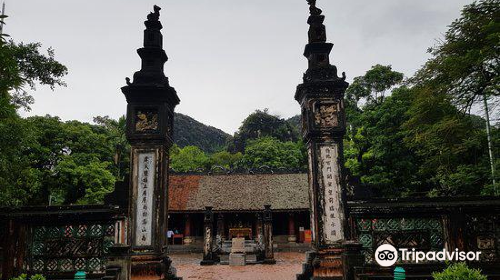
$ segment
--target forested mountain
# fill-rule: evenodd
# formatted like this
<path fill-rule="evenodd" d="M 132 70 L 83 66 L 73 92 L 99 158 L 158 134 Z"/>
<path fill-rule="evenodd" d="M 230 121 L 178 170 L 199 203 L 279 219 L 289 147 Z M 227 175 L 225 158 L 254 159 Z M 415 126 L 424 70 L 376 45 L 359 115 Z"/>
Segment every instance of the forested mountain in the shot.
<path fill-rule="evenodd" d="M 205 152 L 212 153 L 224 148 L 227 141 L 231 136 L 219 129 L 203 124 L 188 116 L 179 113 L 175 113 L 174 124 L 174 141 L 179 147 L 192 146 L 196 146 Z"/>

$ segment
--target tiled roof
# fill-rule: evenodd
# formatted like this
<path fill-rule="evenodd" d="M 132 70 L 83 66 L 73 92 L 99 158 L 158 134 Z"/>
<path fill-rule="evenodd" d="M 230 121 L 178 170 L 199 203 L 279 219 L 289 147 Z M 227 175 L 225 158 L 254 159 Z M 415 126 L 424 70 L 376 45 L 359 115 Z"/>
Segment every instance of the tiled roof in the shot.
<path fill-rule="evenodd" d="M 308 209 L 309 207 L 307 174 L 303 173 L 297 174 L 242 174 L 220 175 L 202 175 L 170 174 L 169 197 L 169 210 L 174 211 L 197 211 L 205 209 L 205 206 L 212 206 L 215 211 L 220 210 L 262 210 L 265 204 L 270 204 L 273 210 L 302 209 Z"/>

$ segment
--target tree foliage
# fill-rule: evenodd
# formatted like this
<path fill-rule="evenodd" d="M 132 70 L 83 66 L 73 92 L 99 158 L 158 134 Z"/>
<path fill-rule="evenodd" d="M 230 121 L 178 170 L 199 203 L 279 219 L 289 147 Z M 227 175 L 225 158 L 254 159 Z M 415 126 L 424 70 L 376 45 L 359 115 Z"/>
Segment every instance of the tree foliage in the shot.
<path fill-rule="evenodd" d="M 353 82 L 346 92 L 346 98 L 351 102 L 357 103 L 364 98 L 368 104 L 373 103 L 379 103 L 383 101 L 385 96 L 385 93 L 394 86 L 400 83 L 403 79 L 403 74 L 392 70 L 391 65 L 385 66 L 378 64 L 367 71 L 364 76 L 355 77 Z"/>
<path fill-rule="evenodd" d="M 34 127 L 18 115 L 17 110 L 21 105 L 27 107 L 32 100 L 25 90 L 26 86 L 34 87 L 35 82 L 52 87 L 63 84 L 62 78 L 66 73 L 66 67 L 55 60 L 53 51 L 49 50 L 47 56 L 39 52 L 40 44 L 17 44 L 12 41 L 7 42 L 2 35 L 0 41 L 0 191 L 0 202 L 4 205 L 19 205 L 38 200 L 38 195 L 44 187 L 41 179 L 44 175 L 43 169 L 37 169 L 36 164 L 46 160 L 33 157 L 34 150 L 41 149 L 34 133 Z"/>
<path fill-rule="evenodd" d="M 479 271 L 481 270 L 469 268 L 466 263 L 453 263 L 447 267 L 444 271 L 440 272 L 436 272 L 432 274 L 433 278 L 436 280 L 459 280 L 457 279 L 464 280 L 485 280 L 488 278 Z"/>
<path fill-rule="evenodd" d="M 391 197 L 423 195 L 432 196 L 444 196 L 494 194 L 489 184 L 487 145 L 483 119 L 477 116 L 464 114 L 455 106 L 450 95 L 434 90 L 432 84 L 426 83 L 411 86 L 401 86 L 393 89 L 391 95 L 376 103 L 366 103 L 361 108 L 358 101 L 351 102 L 347 110 L 348 130 L 344 141 L 345 145 L 344 153 L 348 184 L 371 189 L 376 196 Z M 498 128 L 494 128 L 493 139 L 497 141 Z M 496 153 L 500 149 L 496 144 Z M 364 80 L 363 76 L 356 80 Z"/>
<path fill-rule="evenodd" d="M 488 165 L 486 135 L 483 128 L 484 120 L 476 121 L 476 117 L 460 113 L 445 94 L 440 94 L 425 88 L 416 88 L 412 105 L 407 114 L 409 118 L 403 126 L 406 131 L 405 144 L 413 150 L 419 157 L 421 161 L 417 170 L 419 175 L 429 188 L 432 195 L 475 195 L 480 194 L 482 188 L 487 182 L 488 176 Z"/>
<path fill-rule="evenodd" d="M 239 129 L 235 134 L 232 140 L 229 144 L 228 149 L 231 152 L 242 152 L 245 150 L 245 146 L 248 140 L 257 139 L 263 137 L 273 137 L 283 142 L 290 141 L 298 141 L 298 132 L 295 127 L 285 120 L 273 115 L 269 114 L 267 109 L 263 110 L 257 110 L 245 119 Z"/>
<path fill-rule="evenodd" d="M 181 148 L 175 145 L 171 148 L 170 152 L 170 156 L 171 160 L 170 167 L 174 170 L 178 172 L 182 172 L 195 171 L 198 169 L 205 169 L 209 167 L 209 158 L 199 147 L 195 146 L 188 146 Z"/>
<path fill-rule="evenodd" d="M 499 76 L 500 70 L 500 0 L 481 0 L 464 7 L 460 18 L 452 23 L 442 42 L 428 50 L 432 57 L 417 73 L 413 79 L 415 84 L 433 84 L 433 91 L 450 95 L 454 103 L 465 109 L 469 109 L 475 102 L 482 100 L 482 95 L 493 96 L 500 96 L 499 88 L 500 82 Z"/>
<path fill-rule="evenodd" d="M 46 85 L 53 89 L 57 86 L 65 86 L 66 84 L 62 79 L 67 73 L 67 68 L 56 60 L 54 50 L 50 48 L 47 50 L 47 54 L 42 54 L 40 50 L 42 44 L 38 43 L 16 43 L 12 41 L 0 43 L 0 73 L 2 78 L 0 80 L 0 90 L 3 97 L 9 99 L 15 105 L 29 110 L 29 105 L 33 103 L 34 99 L 27 91 L 27 88 L 34 90 L 36 84 Z"/>
<path fill-rule="evenodd" d="M 284 142 L 272 137 L 261 137 L 253 140 L 248 140 L 241 162 L 241 167 L 252 168 L 258 168 L 263 166 L 267 166 L 273 168 L 298 168 L 306 166 L 306 162 L 307 160 L 304 145 L 300 142 Z"/>

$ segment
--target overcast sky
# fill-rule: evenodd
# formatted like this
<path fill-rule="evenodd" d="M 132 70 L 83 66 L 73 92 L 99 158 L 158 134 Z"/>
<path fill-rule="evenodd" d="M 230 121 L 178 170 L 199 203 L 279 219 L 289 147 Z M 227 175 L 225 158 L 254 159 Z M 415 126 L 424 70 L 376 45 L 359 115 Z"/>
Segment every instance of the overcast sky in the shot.
<path fill-rule="evenodd" d="M 190 116 L 206 124 L 214 126 L 232 134 L 237 130 L 244 118 L 254 110 L 268 108 L 271 113 L 287 118 L 299 113 L 299 106 L 292 96 L 308 64 L 302 54 L 307 38 L 308 7 L 305 0 L 133 0 L 5 0 L 8 17 L 4 31 L 12 36 L 15 41 L 41 42 L 44 48 L 54 47 L 57 60 L 69 67 L 69 74 L 64 78 L 69 86 L 52 91 L 46 87 L 39 87 L 33 94 L 36 101 L 28 115 L 56 115 L 65 120 L 91 121 L 95 115 L 108 115 L 115 118 L 125 114 L 126 102 L 119 88 L 125 84 L 125 77 L 131 77 L 141 66 L 136 50 L 141 46 L 145 19 L 155 3 L 162 8 L 160 19 L 163 24 L 164 48 L 170 58 L 164 68 L 172 86 L 176 88 L 181 101 L 176 111 Z M 350 82 L 353 77 L 362 75 L 374 64 L 392 65 L 395 70 L 411 76 L 429 57 L 425 50 L 442 37 L 449 24 L 460 15 L 461 8 L 471 0 L 318 0 L 317 5 L 324 11 L 328 40 L 335 44 L 330 58 L 340 71 L 345 71 Z"/>

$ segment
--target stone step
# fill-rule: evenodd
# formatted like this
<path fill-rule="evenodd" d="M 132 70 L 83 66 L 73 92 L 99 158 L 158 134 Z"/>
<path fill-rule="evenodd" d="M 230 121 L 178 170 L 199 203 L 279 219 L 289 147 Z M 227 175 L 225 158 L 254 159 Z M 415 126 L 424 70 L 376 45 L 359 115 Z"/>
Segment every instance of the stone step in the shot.
<path fill-rule="evenodd" d="M 105 272 L 105 276 L 110 276 L 114 277 L 114 276 L 119 274 L 121 270 L 121 268 L 119 267 L 109 267 L 107 268 L 106 268 Z"/>
<path fill-rule="evenodd" d="M 246 254 L 246 264 L 258 264 L 262 262 L 259 262 L 256 254 L 249 253 L 251 254 Z M 220 264 L 223 265 L 229 265 L 229 254 L 219 255 L 220 259 Z"/>

